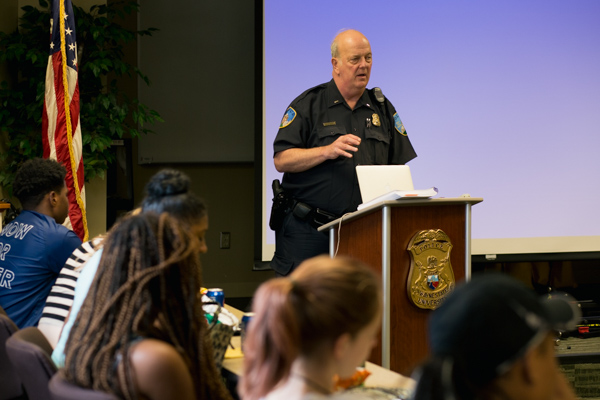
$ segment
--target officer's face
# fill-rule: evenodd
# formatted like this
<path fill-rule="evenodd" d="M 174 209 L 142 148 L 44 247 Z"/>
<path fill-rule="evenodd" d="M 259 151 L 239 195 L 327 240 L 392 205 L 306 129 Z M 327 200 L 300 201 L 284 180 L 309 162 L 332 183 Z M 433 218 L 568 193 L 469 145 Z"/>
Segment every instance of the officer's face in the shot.
<path fill-rule="evenodd" d="M 368 84 L 370 76 L 372 61 L 372 55 L 370 45 L 367 39 L 360 32 L 354 31 L 344 31 L 338 37 L 338 50 L 339 56 L 332 60 L 334 72 L 337 76 L 336 80 L 340 86 L 342 91 L 354 92 L 359 91 L 362 93 Z"/>

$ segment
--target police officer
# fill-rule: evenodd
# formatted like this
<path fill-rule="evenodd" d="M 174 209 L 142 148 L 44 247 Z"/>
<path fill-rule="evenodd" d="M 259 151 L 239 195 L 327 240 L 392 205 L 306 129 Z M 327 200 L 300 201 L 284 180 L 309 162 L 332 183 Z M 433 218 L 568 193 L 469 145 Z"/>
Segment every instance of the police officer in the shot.
<path fill-rule="evenodd" d="M 402 123 L 392 104 L 386 99 L 378 88 L 366 90 L 372 66 L 372 55 L 369 42 L 363 34 L 355 30 L 344 30 L 335 37 L 331 46 L 332 80 L 308 90 L 296 98 L 285 111 L 274 145 L 274 162 L 277 170 L 284 173 L 282 187 L 290 202 L 282 223 L 276 228 L 276 249 L 271 265 L 278 275 L 287 275 L 303 260 L 319 254 L 328 253 L 328 239 L 327 234 L 317 231 L 318 226 L 333 220 L 348 212 L 356 211 L 358 205 L 362 203 L 355 170 L 356 165 L 404 164 L 417 156 Z"/>

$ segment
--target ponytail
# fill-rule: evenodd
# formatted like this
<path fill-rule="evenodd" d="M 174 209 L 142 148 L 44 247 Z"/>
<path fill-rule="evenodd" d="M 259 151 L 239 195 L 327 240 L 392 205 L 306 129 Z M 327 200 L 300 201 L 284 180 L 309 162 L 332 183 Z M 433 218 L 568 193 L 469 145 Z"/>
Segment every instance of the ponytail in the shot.
<path fill-rule="evenodd" d="M 287 379 L 293 362 L 299 354 L 301 343 L 300 330 L 296 311 L 290 298 L 294 283 L 290 278 L 277 278 L 267 282 L 260 287 L 254 297 L 253 310 L 255 314 L 251 322 L 244 347 L 244 376 L 240 379 L 239 389 L 241 396 L 246 400 L 257 400 L 269 393 L 281 380 Z"/>
<path fill-rule="evenodd" d="M 341 335 L 348 333 L 353 336 L 379 316 L 381 311 L 381 295 L 380 278 L 370 269 L 359 261 L 346 257 L 331 258 L 327 256 L 318 256 L 305 261 L 287 278 L 278 278 L 265 282 L 255 293 L 253 307 L 254 315 L 244 346 L 244 375 L 241 379 L 238 389 L 244 400 L 257 400 L 264 397 L 280 383 L 288 379 L 294 361 L 300 356 L 314 358 L 330 356 L 327 351 Z"/>

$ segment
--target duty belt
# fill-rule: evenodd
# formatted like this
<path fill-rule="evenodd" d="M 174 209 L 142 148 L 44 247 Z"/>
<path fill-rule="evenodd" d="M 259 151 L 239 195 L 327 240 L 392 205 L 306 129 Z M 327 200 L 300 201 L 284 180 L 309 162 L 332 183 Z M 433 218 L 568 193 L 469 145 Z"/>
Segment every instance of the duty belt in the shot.
<path fill-rule="evenodd" d="M 335 214 L 331 213 L 319 208 L 314 208 L 305 203 L 295 200 L 292 208 L 292 212 L 296 218 L 307 222 L 316 229 L 317 229 L 321 226 L 331 222 L 337 219 L 339 217 Z"/>

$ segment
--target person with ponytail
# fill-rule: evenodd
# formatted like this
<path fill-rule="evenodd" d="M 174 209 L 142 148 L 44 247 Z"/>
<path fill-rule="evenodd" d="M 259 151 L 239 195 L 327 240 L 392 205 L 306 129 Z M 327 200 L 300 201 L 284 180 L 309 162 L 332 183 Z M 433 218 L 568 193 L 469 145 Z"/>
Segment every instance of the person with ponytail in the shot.
<path fill-rule="evenodd" d="M 109 393 L 125 399 L 199 399 L 231 400 L 230 396 L 223 384 L 214 362 L 207 338 L 207 326 L 199 293 L 201 286 L 201 271 L 199 255 L 204 249 L 200 239 L 189 231 L 188 227 L 166 213 L 146 212 L 124 218 L 111 230 L 106 238 L 97 274 L 74 322 L 66 349 L 64 375 L 67 380 L 79 386 Z"/>
<path fill-rule="evenodd" d="M 476 276 L 470 282 L 459 285 L 448 297 L 441 306 L 430 315 L 428 328 L 431 357 L 419 367 L 414 375 L 417 384 L 413 400 L 575 400 L 575 395 L 566 378 L 559 369 L 555 355 L 555 331 L 566 331 L 574 329 L 581 315 L 575 300 L 565 295 L 539 297 L 522 283 L 505 275 L 494 273 Z"/>
<path fill-rule="evenodd" d="M 252 308 L 255 314 L 250 323 L 244 346 L 244 373 L 238 385 L 238 391 L 243 400 L 276 399 L 294 400 L 303 399 L 307 396 L 326 396 L 332 394 L 334 387 L 334 377 L 349 378 L 367 358 L 376 342 L 380 331 L 382 307 L 382 297 L 379 277 L 369 268 L 357 260 L 345 257 L 318 256 L 305 261 L 288 277 L 275 278 L 262 284 L 254 296 Z"/>

